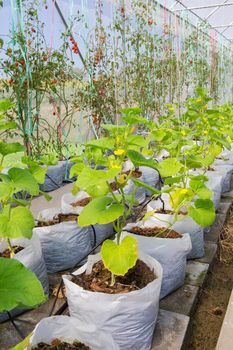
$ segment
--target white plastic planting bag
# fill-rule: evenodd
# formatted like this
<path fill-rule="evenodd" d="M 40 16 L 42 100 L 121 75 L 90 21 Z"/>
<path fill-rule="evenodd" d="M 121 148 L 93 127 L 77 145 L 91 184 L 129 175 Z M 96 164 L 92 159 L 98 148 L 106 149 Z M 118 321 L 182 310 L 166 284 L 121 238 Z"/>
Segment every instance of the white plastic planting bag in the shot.
<path fill-rule="evenodd" d="M 143 167 L 140 167 L 140 171 L 142 171 L 142 181 L 152 187 L 155 188 L 159 189 L 160 187 L 160 179 L 158 171 L 155 170 L 151 168 L 145 166 L 141 166 Z M 146 193 L 148 196 L 151 195 L 151 191 L 147 190 L 146 189 Z"/>
<path fill-rule="evenodd" d="M 230 191 L 231 183 L 231 179 L 233 171 L 233 165 L 222 164 L 217 164 L 213 166 L 213 167 L 218 174 L 222 174 L 223 175 L 222 190 L 221 189 L 222 193 L 224 193 Z"/>
<path fill-rule="evenodd" d="M 164 297 L 183 285 L 185 277 L 186 271 L 186 259 L 188 254 L 192 248 L 191 240 L 189 234 L 183 234 L 181 238 L 167 238 L 151 237 L 147 237 L 126 232 L 126 230 L 129 231 L 134 227 L 145 228 L 152 228 L 156 226 L 156 225 L 153 219 L 150 219 L 144 222 L 140 221 L 132 224 L 127 224 L 122 234 L 122 239 L 126 236 L 131 236 L 137 239 L 138 243 L 138 249 L 149 255 L 159 261 L 162 266 L 163 270 L 163 275 L 160 298 Z"/>
<path fill-rule="evenodd" d="M 74 195 L 71 193 L 67 193 L 62 196 L 61 201 L 61 210 L 63 214 L 74 214 L 79 215 L 83 209 L 85 207 L 83 206 L 73 206 L 72 204 L 77 202 L 81 200 L 89 197 L 88 193 L 87 193 L 84 191 L 80 191 L 75 195 Z"/>
<path fill-rule="evenodd" d="M 48 272 L 58 272 L 73 267 L 87 255 L 92 250 L 91 241 L 93 234 L 93 230 L 91 226 L 85 227 L 79 227 L 76 221 L 70 221 L 48 226 L 34 228 L 33 232 L 37 233 L 40 239 L 44 258 Z M 46 222 L 53 219 L 55 216 L 61 212 L 60 208 L 51 208 L 42 211 L 38 216 L 38 220 Z"/>
<path fill-rule="evenodd" d="M 63 214 L 74 214 L 79 215 L 83 209 L 84 207 L 80 206 L 76 206 L 76 207 L 72 206 L 72 203 L 74 203 L 82 199 L 89 197 L 89 196 L 85 191 L 81 191 L 76 195 L 72 195 L 72 193 L 68 193 L 63 195 L 61 199 L 61 210 Z M 110 224 L 102 225 L 94 225 L 94 230 L 90 236 L 91 237 L 91 241 L 92 247 L 99 244 L 107 238 L 109 238 L 113 233 L 113 225 L 111 222 Z M 96 241 L 95 243 L 94 232 L 96 236 Z"/>
<path fill-rule="evenodd" d="M 146 191 L 145 187 L 141 186 L 143 187 L 137 187 L 135 194 L 135 198 L 139 203 L 140 204 L 144 202 L 146 197 Z M 129 160 L 127 160 L 124 164 L 123 168 L 123 172 L 125 172 L 129 171 L 134 167 L 132 162 Z M 135 187 L 134 183 L 130 180 L 127 182 L 131 184 L 131 187 L 129 191 L 128 189 L 128 194 L 132 193 Z M 143 181 L 143 173 L 142 176 L 137 180 Z M 141 167 L 139 167 L 139 171 L 141 171 L 142 173 Z"/>
<path fill-rule="evenodd" d="M 205 252 L 204 249 L 204 229 L 199 225 L 190 217 L 186 216 L 183 220 L 181 216 L 178 221 L 171 227 L 176 231 L 181 234 L 189 233 L 191 240 L 192 244 L 192 248 L 190 252 L 186 258 L 191 259 L 199 258 L 203 257 Z M 171 214 L 159 214 L 155 213 L 152 218 L 156 223 L 158 227 L 169 227 L 174 221 L 174 216 Z M 155 209 L 157 205 L 158 201 L 151 201 L 147 206 L 147 211 L 151 211 Z"/>
<path fill-rule="evenodd" d="M 159 308 L 159 300 L 162 278 L 162 267 L 155 259 L 139 251 L 139 258 L 145 262 L 155 273 L 157 278 L 142 289 L 128 293 L 116 294 L 110 294 L 87 291 L 75 284 L 71 280 L 72 276 L 63 276 L 64 283 L 66 288 L 66 292 L 70 315 L 85 323 L 95 325 L 98 331 L 102 331 L 111 334 L 121 350 L 147 350 L 151 349 L 151 345 Z M 77 275 L 87 271 L 91 271 L 93 264 L 100 260 L 100 254 L 88 257 L 88 263 L 73 274 Z"/>
<path fill-rule="evenodd" d="M 87 346 L 89 346 L 91 350 L 119 350 L 118 345 L 114 341 L 111 335 L 98 330 L 98 332 L 94 325 L 89 324 L 85 324 L 81 321 L 75 318 L 70 317 L 66 316 L 55 316 L 51 317 L 45 318 L 38 323 L 34 330 L 30 339 L 29 345 L 24 350 L 29 350 L 37 345 L 41 342 L 51 344 L 52 340 L 58 339 L 65 342 L 72 343 L 79 341 Z"/>
<path fill-rule="evenodd" d="M 38 236 L 34 233 L 30 240 L 25 238 L 13 239 L 11 241 L 12 246 L 21 246 L 25 248 L 14 255 L 14 259 L 19 261 L 27 268 L 34 272 L 37 277 L 41 283 L 44 290 L 45 294 L 49 295 L 49 286 L 47 272 L 44 260 L 42 253 L 40 242 Z M 0 313 L 0 322 L 4 321 L 9 318 L 6 313 Z M 21 309 L 16 309 L 11 311 L 11 315 L 14 316 L 18 314 L 24 310 Z M 7 244 L 5 242 L 0 244 L 0 251 L 3 252 L 7 248 Z"/>
<path fill-rule="evenodd" d="M 220 173 L 216 171 L 207 171 L 204 175 L 208 177 L 208 181 L 205 182 L 206 187 L 211 191 L 213 192 L 213 195 L 212 200 L 214 204 L 216 210 L 217 210 L 220 204 L 220 202 L 222 190 L 224 178 L 224 174 Z M 198 175 L 202 173 L 203 173 L 200 169 L 190 172 L 194 175 Z"/>
<path fill-rule="evenodd" d="M 49 192 L 59 188 L 60 187 L 61 187 L 63 182 L 65 178 L 66 168 L 66 161 L 59 161 L 57 165 L 49 166 L 45 177 L 45 183 L 40 186 L 41 190 L 45 192 Z"/>

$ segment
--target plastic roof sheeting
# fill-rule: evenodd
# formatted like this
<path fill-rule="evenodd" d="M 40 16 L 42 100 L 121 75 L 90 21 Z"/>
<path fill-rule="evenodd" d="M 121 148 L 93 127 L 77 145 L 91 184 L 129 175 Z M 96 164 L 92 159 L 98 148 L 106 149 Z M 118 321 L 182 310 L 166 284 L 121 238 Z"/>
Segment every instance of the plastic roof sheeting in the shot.
<path fill-rule="evenodd" d="M 210 26 L 220 33 L 229 40 L 233 40 L 233 0 L 178 0 L 180 1 L 172 0 L 161 0 L 160 3 L 165 7 L 166 7 L 177 14 L 184 15 L 185 13 L 192 12 L 193 14 L 194 22 L 202 19 L 210 24 Z"/>

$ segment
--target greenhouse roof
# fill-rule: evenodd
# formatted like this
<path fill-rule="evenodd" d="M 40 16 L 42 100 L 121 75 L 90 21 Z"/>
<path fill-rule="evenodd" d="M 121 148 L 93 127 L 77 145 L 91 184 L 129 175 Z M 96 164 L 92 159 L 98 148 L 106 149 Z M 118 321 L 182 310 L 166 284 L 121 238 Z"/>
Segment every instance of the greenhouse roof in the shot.
<path fill-rule="evenodd" d="M 212 28 L 229 40 L 233 40 L 233 0 L 171 0 L 167 0 L 159 2 L 173 12 L 179 15 L 184 15 L 184 13 L 188 13 L 192 15 L 192 21 L 195 25 L 199 21 L 207 21 Z"/>

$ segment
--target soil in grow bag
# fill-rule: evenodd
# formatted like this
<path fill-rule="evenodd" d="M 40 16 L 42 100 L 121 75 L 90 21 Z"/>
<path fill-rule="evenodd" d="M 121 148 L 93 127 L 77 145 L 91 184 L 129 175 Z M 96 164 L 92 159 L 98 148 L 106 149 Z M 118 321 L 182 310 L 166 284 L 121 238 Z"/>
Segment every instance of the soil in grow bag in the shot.
<path fill-rule="evenodd" d="M 161 227 L 150 227 L 142 228 L 135 226 L 130 229 L 130 231 L 126 231 L 134 234 L 143 236 L 148 237 L 168 238 L 176 239 L 177 238 L 182 238 L 182 235 L 177 232 L 173 230 L 167 229 L 161 229 Z"/>
<path fill-rule="evenodd" d="M 54 340 L 53 340 L 51 344 L 44 343 L 42 342 L 37 345 L 37 346 L 32 348 L 32 350 L 90 350 L 90 348 L 82 343 L 78 342 L 75 342 L 72 344 L 65 342 L 61 342 L 60 340 L 56 339 Z"/>
<path fill-rule="evenodd" d="M 75 202 L 71 203 L 71 206 L 76 207 L 83 207 L 90 203 L 92 199 L 91 197 L 88 197 L 84 198 Z"/>
<path fill-rule="evenodd" d="M 8 247 L 5 251 L 1 252 L 0 253 L 0 257 L 5 258 L 11 258 L 11 252 L 9 248 Z M 25 248 L 21 246 L 13 246 L 12 248 L 14 252 L 14 254 L 16 254 Z"/>
<path fill-rule="evenodd" d="M 139 170 L 135 169 L 132 173 L 131 172 L 131 171 L 130 170 L 123 173 L 124 175 L 125 173 L 128 177 L 129 174 L 131 173 L 132 176 L 132 177 L 139 178 L 142 176 L 142 172 Z"/>
<path fill-rule="evenodd" d="M 42 227 L 55 225 L 60 223 L 63 222 L 77 221 L 78 215 L 74 214 L 63 214 L 61 213 L 57 215 L 52 219 L 54 220 L 42 221 L 38 220 L 37 223 L 37 227 Z"/>
<path fill-rule="evenodd" d="M 99 292 L 111 294 L 115 294 L 126 293 L 144 288 L 148 284 L 153 281 L 156 277 L 155 273 L 142 261 L 138 259 L 135 266 L 128 271 L 125 276 L 115 276 L 115 284 L 111 287 L 111 272 L 105 268 L 102 261 L 99 261 L 93 265 L 91 274 L 86 274 L 85 272 L 79 275 L 73 277 L 72 282 L 78 285 L 84 289 L 90 291 L 95 292 Z"/>
<path fill-rule="evenodd" d="M 160 209 L 156 209 L 156 212 L 154 214 L 156 217 L 156 214 L 172 214 L 173 216 L 174 212 L 173 210 L 162 209 L 162 208 Z M 181 211 L 180 210 L 178 214 L 182 215 L 186 215 L 187 214 Z"/>

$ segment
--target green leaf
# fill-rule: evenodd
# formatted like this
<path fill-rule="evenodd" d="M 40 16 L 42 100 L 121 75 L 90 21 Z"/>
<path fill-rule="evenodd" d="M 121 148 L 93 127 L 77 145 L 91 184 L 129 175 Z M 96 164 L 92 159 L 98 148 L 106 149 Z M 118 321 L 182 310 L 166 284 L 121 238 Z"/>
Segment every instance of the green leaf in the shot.
<path fill-rule="evenodd" d="M 212 201 L 208 199 L 198 199 L 194 202 L 194 207 L 192 206 L 191 205 L 188 209 L 188 213 L 190 216 L 195 222 L 203 227 L 207 227 L 213 224 L 216 215 L 214 205 Z"/>
<path fill-rule="evenodd" d="M 174 176 L 182 169 L 183 165 L 175 158 L 169 158 L 160 162 L 157 167 L 162 177 Z"/>
<path fill-rule="evenodd" d="M 157 196 L 161 194 L 161 192 L 157 189 L 147 184 L 142 181 L 141 181 L 136 178 L 132 177 L 131 179 L 137 187 L 143 187 L 150 191 L 152 191 L 150 192 L 154 195 L 158 195 Z"/>
<path fill-rule="evenodd" d="M 0 142 L 0 155 L 1 153 L 4 157 L 5 156 L 9 154 L 19 152 L 23 152 L 25 150 L 23 146 L 19 143 L 12 143 Z"/>
<path fill-rule="evenodd" d="M 213 192 L 212 192 L 205 186 L 203 182 L 194 178 L 194 179 L 191 180 L 189 185 L 192 189 L 196 195 L 197 195 L 202 199 L 211 199 L 213 195 Z"/>
<path fill-rule="evenodd" d="M 86 167 L 81 173 L 78 178 L 75 185 L 76 186 L 85 191 L 92 197 L 104 196 L 105 195 L 109 192 L 109 187 L 107 183 L 107 181 L 111 181 L 112 180 L 120 173 L 121 169 L 111 169 L 107 171 L 103 170 L 96 170 L 89 168 Z"/>
<path fill-rule="evenodd" d="M 146 147 L 148 146 L 148 142 L 145 140 L 143 136 L 139 135 L 129 135 L 127 138 L 127 142 L 128 146 L 136 146 L 142 148 L 142 147 Z"/>
<path fill-rule="evenodd" d="M 184 177 L 181 175 L 179 176 L 166 178 L 164 182 L 164 185 L 167 185 L 178 184 L 182 181 L 180 180 Z"/>
<path fill-rule="evenodd" d="M 113 198 L 105 196 L 106 197 L 101 197 L 94 199 L 86 206 L 85 206 L 80 215 L 78 219 L 78 224 L 81 226 L 85 226 L 99 224 L 105 224 L 110 223 L 114 221 L 118 218 L 123 215 L 124 211 L 124 205 L 120 204 L 115 204 Z"/>
<path fill-rule="evenodd" d="M 170 197 L 170 205 L 171 205 L 173 209 L 181 208 L 181 207 L 186 205 L 193 199 L 194 195 L 192 191 L 192 190 L 185 188 L 177 188 L 175 191 L 171 192 Z"/>
<path fill-rule="evenodd" d="M 126 124 L 130 125 L 141 124 L 146 124 L 144 125 L 148 124 L 148 120 L 144 118 L 139 115 L 135 115 L 131 114 L 133 115 L 126 115 L 122 117 L 122 119 Z"/>
<path fill-rule="evenodd" d="M 27 192 L 31 195 L 38 195 L 39 193 L 39 186 L 36 180 L 32 174 L 27 170 L 25 169 L 16 168 L 12 168 L 8 171 L 8 175 L 13 183 L 14 187 L 14 192 L 26 191 Z"/>
<path fill-rule="evenodd" d="M 89 141 L 84 145 L 87 146 L 94 146 L 103 149 L 107 150 L 108 149 L 112 149 L 114 146 L 115 142 L 113 138 L 107 137 L 102 137 L 102 138 Z"/>
<path fill-rule="evenodd" d="M 17 125 L 17 123 L 13 121 L 9 122 L 2 122 L 1 120 L 0 125 L 0 130 L 3 130 L 16 129 Z"/>
<path fill-rule="evenodd" d="M 31 238 L 32 234 L 32 229 L 34 228 L 35 224 L 32 214 L 28 208 L 22 207 L 17 207 L 12 209 L 9 211 L 6 207 L 0 215 L 0 237 L 15 238 L 23 237 L 30 238 Z"/>
<path fill-rule="evenodd" d="M 5 100 L 0 100 L 0 110 L 1 112 L 5 112 L 11 108 L 12 108 L 16 105 L 9 99 L 3 99 Z"/>
<path fill-rule="evenodd" d="M 128 271 L 131 268 L 135 265 L 138 258 L 138 248 L 137 241 L 134 237 L 128 236 L 123 239 L 118 246 L 114 241 L 106 240 L 103 244 L 101 250 L 101 256 L 105 267 L 111 272 L 115 275 L 119 275 L 124 276 Z"/>
<path fill-rule="evenodd" d="M 46 298 L 43 291 L 41 284 L 37 278 L 34 273 L 24 267 L 24 265 L 17 260 L 13 259 L 0 258 L 0 312 L 9 311 L 17 307 L 21 308 L 24 307 L 32 308 L 46 301 Z"/>
<path fill-rule="evenodd" d="M 1 202 L 5 202 L 6 203 L 9 199 L 13 192 L 14 188 L 11 183 L 5 183 L 1 182 L 0 185 L 0 200 Z"/>
<path fill-rule="evenodd" d="M 42 194 L 47 201 L 50 201 L 54 198 L 46 192 L 40 190 L 40 192 L 38 193 Z"/>
<path fill-rule="evenodd" d="M 127 153 L 128 156 L 130 160 L 131 160 L 135 167 L 142 166 L 146 166 L 152 168 L 156 170 L 158 170 L 158 163 L 156 162 L 152 159 L 148 159 L 142 156 L 141 154 L 134 150 L 129 150 Z"/>
<path fill-rule="evenodd" d="M 85 168 L 85 164 L 84 166 L 83 161 L 80 161 L 78 162 L 71 167 L 69 177 L 72 178 L 75 176 L 79 175 L 83 170 Z"/>
<path fill-rule="evenodd" d="M 30 333 L 23 341 L 17 344 L 17 345 L 10 349 L 11 350 L 26 350 L 28 349 L 27 347 L 29 346 L 31 335 L 32 337 L 32 333 Z"/>
<path fill-rule="evenodd" d="M 30 172 L 33 176 L 38 184 L 44 184 L 45 180 L 45 177 L 48 167 L 43 167 L 36 165 L 38 166 L 31 166 L 29 170 Z"/>

